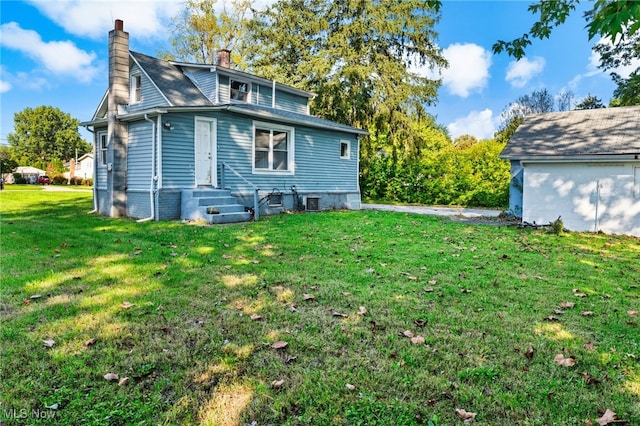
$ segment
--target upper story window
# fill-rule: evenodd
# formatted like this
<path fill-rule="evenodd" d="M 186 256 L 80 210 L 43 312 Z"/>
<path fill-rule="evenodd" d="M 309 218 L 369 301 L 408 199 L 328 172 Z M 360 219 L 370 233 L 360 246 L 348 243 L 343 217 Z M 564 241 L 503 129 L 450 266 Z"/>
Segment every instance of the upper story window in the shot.
<path fill-rule="evenodd" d="M 254 172 L 283 172 L 289 174 L 293 173 L 293 128 L 265 123 L 255 123 L 254 138 Z"/>
<path fill-rule="evenodd" d="M 246 82 L 235 80 L 230 80 L 230 99 L 234 101 L 249 102 L 250 84 Z"/>
<path fill-rule="evenodd" d="M 343 159 L 350 159 L 350 141 L 341 141 L 340 144 L 340 158 Z"/>
<path fill-rule="evenodd" d="M 137 103 L 142 100 L 142 96 L 141 87 L 142 83 L 141 74 L 135 74 L 131 76 L 130 87 L 130 103 Z"/>
<path fill-rule="evenodd" d="M 103 131 L 97 133 L 98 142 L 98 146 L 100 159 L 100 164 L 106 167 L 107 163 L 107 132 Z"/>

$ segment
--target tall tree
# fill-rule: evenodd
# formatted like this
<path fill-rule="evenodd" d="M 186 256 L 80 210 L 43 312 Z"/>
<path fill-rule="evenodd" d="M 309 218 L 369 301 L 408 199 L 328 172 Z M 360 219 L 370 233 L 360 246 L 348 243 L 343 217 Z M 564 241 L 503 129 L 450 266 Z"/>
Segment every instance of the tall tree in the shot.
<path fill-rule="evenodd" d="M 575 105 L 575 110 L 597 109 L 601 108 L 605 108 L 605 105 L 603 104 L 601 99 L 595 96 L 588 94 L 587 96 Z"/>
<path fill-rule="evenodd" d="M 571 110 L 571 108 L 574 96 L 573 92 L 571 91 L 562 90 L 557 96 L 556 94 L 557 110 L 560 111 L 566 111 Z"/>
<path fill-rule="evenodd" d="M 534 90 L 532 93 L 521 96 L 514 101 L 507 105 L 500 115 L 501 124 L 495 135 L 495 139 L 501 143 L 506 143 L 517 129 L 525 116 L 532 114 L 554 112 L 554 99 L 547 89 L 540 90 Z"/>
<path fill-rule="evenodd" d="M 0 145 L 0 174 L 8 173 L 15 169 L 18 165 L 16 161 L 13 158 L 12 151 L 10 147 L 6 145 Z"/>
<path fill-rule="evenodd" d="M 30 165 L 44 169 L 49 164 L 54 161 L 68 161 L 76 155 L 81 155 L 91 151 L 91 145 L 82 139 L 78 131 L 78 120 L 63 112 L 58 108 L 50 106 L 41 106 L 34 108 L 27 108 L 14 114 L 14 132 L 8 134 L 7 138 L 13 152 L 14 160 L 23 165 Z"/>
<path fill-rule="evenodd" d="M 436 42 L 434 27 L 439 18 L 440 1 L 407 0 L 403 1 L 389 0 L 366 1 L 362 0 L 281 0 L 257 15 L 252 27 L 253 44 L 256 48 L 252 56 L 251 64 L 257 74 L 280 80 L 317 93 L 312 106 L 313 113 L 335 121 L 367 129 L 374 133 L 362 142 L 362 155 L 364 161 L 377 153 L 372 140 L 385 140 L 394 161 L 416 137 L 412 124 L 415 119 L 425 115 L 423 107 L 436 99 L 439 82 L 411 72 L 414 67 L 438 68 L 447 65 Z"/>
<path fill-rule="evenodd" d="M 226 49 L 231 51 L 232 64 L 236 67 L 242 69 L 246 68 L 246 51 L 248 43 L 247 28 L 251 14 L 252 0 L 222 0 L 219 4 L 218 0 L 187 0 L 183 9 L 175 19 L 171 31 L 170 41 L 173 48 L 172 52 L 163 52 L 160 56 L 166 59 L 205 64 L 214 64 L 218 50 Z"/>

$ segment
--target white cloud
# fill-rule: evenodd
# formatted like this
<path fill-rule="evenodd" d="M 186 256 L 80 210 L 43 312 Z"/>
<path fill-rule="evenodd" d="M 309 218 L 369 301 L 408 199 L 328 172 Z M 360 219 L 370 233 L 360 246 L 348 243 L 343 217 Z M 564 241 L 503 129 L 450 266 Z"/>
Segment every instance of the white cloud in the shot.
<path fill-rule="evenodd" d="M 166 0 L 134 0 L 124 1 L 96 0 L 92 1 L 80 0 L 31 0 L 30 3 L 37 8 L 45 15 L 69 33 L 78 36 L 91 38 L 97 40 L 104 38 L 106 33 L 113 29 L 115 19 L 123 19 L 125 31 L 135 33 L 137 38 L 167 38 L 167 21 L 176 16 L 183 6 L 182 1 Z"/>
<path fill-rule="evenodd" d="M 621 66 L 610 70 L 604 71 L 599 68 L 601 57 L 599 53 L 592 51 L 589 57 L 585 72 L 577 75 L 567 84 L 572 90 L 576 90 L 583 79 L 597 76 L 609 79 L 609 74 L 614 72 L 626 79 L 634 71 L 640 66 L 640 59 L 634 58 L 629 65 Z M 601 38 L 596 44 L 602 44 L 611 45 L 610 38 Z"/>
<path fill-rule="evenodd" d="M 447 60 L 449 64 L 448 68 L 442 70 L 443 85 L 453 94 L 465 98 L 469 96 L 472 92 L 481 92 L 487 85 L 489 77 L 489 68 L 491 65 L 491 53 L 480 46 L 472 43 L 463 44 L 455 43 L 443 50 L 443 55 Z"/>
<path fill-rule="evenodd" d="M 545 66 L 545 60 L 541 57 L 534 57 L 532 61 L 527 58 L 523 58 L 517 61 L 510 62 L 507 69 L 505 80 L 510 83 L 512 87 L 522 88 L 534 77 L 542 72 Z"/>
<path fill-rule="evenodd" d="M 11 90 L 12 86 L 11 84 L 3 80 L 0 80 L 0 93 L 5 93 Z"/>
<path fill-rule="evenodd" d="M 83 82 L 88 82 L 97 74 L 98 68 L 92 64 L 96 58 L 96 54 L 79 49 L 72 41 L 57 41 L 45 42 L 36 31 L 23 29 L 15 21 L 0 25 L 0 42 L 4 47 L 20 51 L 45 67 L 47 71 L 59 75 L 70 75 Z"/>
<path fill-rule="evenodd" d="M 493 117 L 493 113 L 491 109 L 485 109 L 481 111 L 471 111 L 467 116 L 459 118 L 447 126 L 451 136 L 453 139 L 466 134 L 474 136 L 479 140 L 483 139 L 492 138 L 496 130 L 497 117 Z"/>

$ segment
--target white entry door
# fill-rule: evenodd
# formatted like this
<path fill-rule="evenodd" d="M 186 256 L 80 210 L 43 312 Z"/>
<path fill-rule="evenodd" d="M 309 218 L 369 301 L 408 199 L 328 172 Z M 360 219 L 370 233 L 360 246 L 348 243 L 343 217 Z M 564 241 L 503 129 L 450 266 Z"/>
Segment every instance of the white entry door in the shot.
<path fill-rule="evenodd" d="M 217 186 L 217 169 L 216 146 L 216 119 L 197 117 L 195 119 L 195 177 L 196 185 L 204 185 Z"/>

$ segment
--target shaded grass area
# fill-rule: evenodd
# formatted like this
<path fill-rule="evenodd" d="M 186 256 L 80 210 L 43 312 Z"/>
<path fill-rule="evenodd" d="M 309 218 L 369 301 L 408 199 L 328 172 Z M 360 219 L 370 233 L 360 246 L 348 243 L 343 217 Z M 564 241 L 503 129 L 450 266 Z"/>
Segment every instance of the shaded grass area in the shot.
<path fill-rule="evenodd" d="M 582 424 L 610 408 L 630 424 L 640 423 L 640 331 L 634 311 L 640 307 L 640 240 L 634 238 L 587 234 L 551 235 L 536 231 L 490 226 L 469 226 L 439 218 L 373 211 L 288 214 L 264 218 L 256 223 L 209 227 L 170 222 L 146 223 L 88 215 L 92 194 L 75 192 L 8 192 L 0 194 L 1 321 L 2 420 L 10 424 L 248 424 L 460 424 L 455 408 L 477 413 L 477 424 Z M 576 366 L 564 368 L 553 361 L 556 354 L 575 358 Z M 130 378 L 124 387 L 102 378 L 107 372 Z M 413 344 L 404 331 L 424 337 L 424 343 Z M 288 342 L 284 349 L 271 348 L 276 341 Z M 573 308 L 560 309 L 559 302 L 574 302 Z M 56 342 L 48 349 L 42 342 L 50 338 Z"/>

